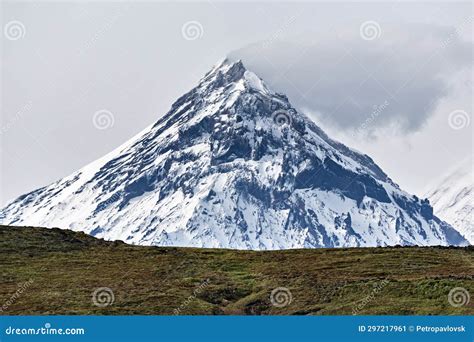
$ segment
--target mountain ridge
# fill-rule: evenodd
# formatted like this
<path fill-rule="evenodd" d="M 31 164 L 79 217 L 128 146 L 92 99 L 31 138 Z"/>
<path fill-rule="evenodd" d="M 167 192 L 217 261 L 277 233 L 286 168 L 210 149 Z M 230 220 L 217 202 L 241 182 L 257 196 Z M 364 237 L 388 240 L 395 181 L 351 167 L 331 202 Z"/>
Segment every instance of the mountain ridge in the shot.
<path fill-rule="evenodd" d="M 473 179 L 473 161 L 472 156 L 462 161 L 446 175 L 424 195 L 433 203 L 434 211 L 447 222 L 455 227 L 471 244 L 474 243 L 474 215 L 473 196 L 474 192 Z"/>

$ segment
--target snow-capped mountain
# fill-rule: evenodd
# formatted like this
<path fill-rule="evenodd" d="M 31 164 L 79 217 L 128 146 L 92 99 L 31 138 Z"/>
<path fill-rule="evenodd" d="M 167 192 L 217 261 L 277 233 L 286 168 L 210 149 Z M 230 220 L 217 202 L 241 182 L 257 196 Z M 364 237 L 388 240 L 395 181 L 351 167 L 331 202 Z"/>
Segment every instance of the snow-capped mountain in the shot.
<path fill-rule="evenodd" d="M 474 244 L 474 198 L 473 175 L 473 159 L 466 159 L 452 172 L 451 172 L 438 184 L 430 191 L 426 195 L 430 200 L 434 208 L 435 213 L 441 218 L 453 226 L 472 244 Z"/>
<path fill-rule="evenodd" d="M 432 208 L 427 200 L 421 200 L 403 191 L 366 155 L 361 154 L 331 139 L 312 121 L 292 107 L 286 96 L 270 90 L 260 78 L 246 69 L 242 63 L 225 60 L 204 76 L 199 85 L 175 101 L 168 113 L 151 126 L 109 154 L 61 180 L 22 196 L 3 208 L 3 224 L 28 225 L 67 228 L 107 239 L 119 239 L 133 244 L 262 249 L 403 245 L 459 245 L 468 243 L 459 233 L 433 215 Z"/>

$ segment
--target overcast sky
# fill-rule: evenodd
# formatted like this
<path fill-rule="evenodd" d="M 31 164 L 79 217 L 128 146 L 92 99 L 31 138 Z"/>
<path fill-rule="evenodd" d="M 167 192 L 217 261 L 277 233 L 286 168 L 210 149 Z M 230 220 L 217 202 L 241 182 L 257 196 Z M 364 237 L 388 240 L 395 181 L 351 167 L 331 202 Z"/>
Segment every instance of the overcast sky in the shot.
<path fill-rule="evenodd" d="M 180 3 L 146 2 L 140 3 L 72 2 L 66 3 L 2 2 L 1 93 L 0 205 L 22 194 L 61 178 L 110 151 L 162 116 L 177 98 L 192 87 L 220 59 L 227 55 L 242 59 L 245 65 L 259 75 L 274 89 L 287 94 L 294 105 L 308 114 L 331 136 L 369 155 L 405 190 L 420 195 L 454 165 L 472 155 L 472 43 L 473 8 L 471 3 L 434 2 L 430 3 L 330 3 L 310 2 L 297 4 L 206 1 L 202 3 Z M 94 121 L 99 116 L 108 120 Z"/>

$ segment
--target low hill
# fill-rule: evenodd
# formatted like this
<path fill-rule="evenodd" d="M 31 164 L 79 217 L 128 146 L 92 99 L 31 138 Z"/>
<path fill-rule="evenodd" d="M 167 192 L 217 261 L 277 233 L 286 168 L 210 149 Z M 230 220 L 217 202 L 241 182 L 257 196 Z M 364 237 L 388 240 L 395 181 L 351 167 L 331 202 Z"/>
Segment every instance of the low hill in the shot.
<path fill-rule="evenodd" d="M 83 233 L 57 229 L 0 226 L 0 261 L 1 267 L 0 290 L 0 314 L 14 315 L 25 314 L 101 314 L 112 315 L 146 314 L 277 314 L 318 315 L 385 314 L 418 315 L 441 314 L 474 314 L 474 299 L 468 300 L 469 295 L 474 293 L 474 248 L 410 247 L 327 249 L 307 249 L 276 251 L 240 251 L 234 250 L 136 246 L 96 239 Z"/>

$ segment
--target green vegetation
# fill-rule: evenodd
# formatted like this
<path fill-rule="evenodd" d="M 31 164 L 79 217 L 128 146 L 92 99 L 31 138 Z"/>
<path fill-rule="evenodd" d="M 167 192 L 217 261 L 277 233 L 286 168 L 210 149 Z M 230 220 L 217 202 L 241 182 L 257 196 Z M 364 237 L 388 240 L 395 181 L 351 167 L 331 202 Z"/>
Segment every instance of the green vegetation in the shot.
<path fill-rule="evenodd" d="M 0 314 L 96 314 L 117 315 L 140 314 L 313 314 L 317 315 L 386 314 L 418 315 L 441 314 L 474 314 L 474 248 L 408 247 L 294 250 L 261 252 L 212 249 L 131 246 L 120 242 L 109 242 L 91 237 L 85 234 L 64 230 L 27 227 L 23 228 L 0 226 Z M 447 294 L 455 287 L 464 288 L 473 297 L 470 302 L 458 307 L 450 305 Z M 103 287 L 111 288 L 114 295 L 114 303 L 102 307 L 93 304 L 93 291 Z M 293 300 L 288 304 L 289 293 L 278 294 L 275 298 L 283 301 L 284 306 L 271 305 L 271 292 L 278 287 L 288 288 Z"/>

